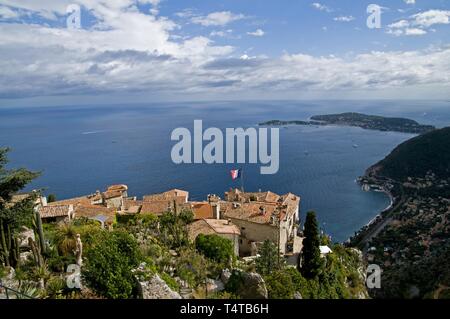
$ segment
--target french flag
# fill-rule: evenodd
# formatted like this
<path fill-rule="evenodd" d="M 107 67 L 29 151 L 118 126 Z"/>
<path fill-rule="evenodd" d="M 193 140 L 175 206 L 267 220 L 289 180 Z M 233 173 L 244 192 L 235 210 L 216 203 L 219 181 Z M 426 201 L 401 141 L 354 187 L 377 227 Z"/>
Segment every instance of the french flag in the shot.
<path fill-rule="evenodd" d="M 233 180 L 235 180 L 241 177 L 241 169 L 235 169 L 230 171 L 232 179 Z"/>

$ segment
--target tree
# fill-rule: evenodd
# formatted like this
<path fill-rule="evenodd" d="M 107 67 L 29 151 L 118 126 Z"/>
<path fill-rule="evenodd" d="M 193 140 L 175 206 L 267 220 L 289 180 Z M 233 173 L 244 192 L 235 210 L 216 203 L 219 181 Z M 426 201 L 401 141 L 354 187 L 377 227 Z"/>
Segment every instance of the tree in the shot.
<path fill-rule="evenodd" d="M 280 265 L 278 263 L 278 259 L 279 253 L 277 247 L 273 242 L 269 240 L 265 240 L 258 252 L 260 256 L 256 260 L 256 266 L 257 272 L 263 275 L 267 275 L 276 270 L 280 269 Z"/>
<path fill-rule="evenodd" d="M 272 273 L 264 278 L 266 283 L 267 289 L 268 289 L 269 299 L 292 299 L 295 293 L 295 287 L 290 273 L 280 270 L 279 270 Z"/>
<path fill-rule="evenodd" d="M 47 198 L 47 202 L 49 203 L 56 202 L 57 199 L 55 194 L 49 194 Z"/>
<path fill-rule="evenodd" d="M 220 263 L 226 263 L 230 261 L 234 257 L 234 253 L 233 244 L 230 239 L 223 238 L 215 234 L 209 235 L 199 234 L 196 239 L 195 242 L 196 249 L 201 253 L 208 258 L 212 259 Z"/>
<path fill-rule="evenodd" d="M 33 216 L 33 204 L 35 197 L 35 193 L 29 196 L 25 196 L 16 200 L 12 201 L 14 195 L 32 181 L 39 176 L 40 173 L 29 171 L 23 168 L 9 170 L 4 167 L 8 162 L 7 155 L 9 148 L 0 148 L 0 262 L 8 266 L 16 267 L 19 260 L 18 243 L 17 233 L 22 225 L 31 225 Z"/>
<path fill-rule="evenodd" d="M 322 263 L 320 255 L 320 240 L 317 221 L 315 212 L 307 212 L 304 228 L 304 236 L 302 254 L 302 260 L 301 271 L 304 277 L 310 279 L 315 278 L 319 274 Z"/>
<path fill-rule="evenodd" d="M 114 299 L 123 299 L 135 297 L 136 281 L 132 272 L 139 264 L 140 260 L 140 255 L 137 242 L 132 236 L 125 232 L 121 231 L 108 232 L 104 231 L 98 235 L 86 254 L 86 261 L 82 270 L 82 276 L 88 286 L 98 294 L 107 298 Z"/>

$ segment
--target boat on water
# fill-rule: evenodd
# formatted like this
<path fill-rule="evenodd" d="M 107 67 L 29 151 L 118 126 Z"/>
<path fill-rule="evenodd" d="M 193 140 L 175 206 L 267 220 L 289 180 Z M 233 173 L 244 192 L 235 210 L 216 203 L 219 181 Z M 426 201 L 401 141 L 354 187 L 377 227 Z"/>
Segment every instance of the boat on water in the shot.
<path fill-rule="evenodd" d="M 353 148 L 358 148 L 359 146 L 360 145 L 354 144 L 353 143 Z"/>

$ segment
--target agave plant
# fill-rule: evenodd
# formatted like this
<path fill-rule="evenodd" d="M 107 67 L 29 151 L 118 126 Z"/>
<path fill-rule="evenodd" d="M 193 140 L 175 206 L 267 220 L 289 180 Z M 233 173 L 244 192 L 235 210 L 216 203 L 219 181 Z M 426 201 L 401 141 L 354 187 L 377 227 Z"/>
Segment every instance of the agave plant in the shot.
<path fill-rule="evenodd" d="M 27 273 L 23 270 L 21 268 L 17 268 L 14 273 L 14 279 L 18 281 L 18 286 L 19 290 L 21 288 L 22 284 L 27 278 Z"/>
<path fill-rule="evenodd" d="M 36 267 L 33 272 L 33 275 L 35 279 L 39 282 L 39 286 L 41 290 L 44 290 L 45 288 L 45 284 L 51 276 L 46 264 L 44 264 L 44 265 L 40 267 Z"/>
<path fill-rule="evenodd" d="M 40 292 L 38 288 L 32 283 L 28 282 L 25 282 L 20 288 L 18 293 L 16 293 L 16 298 L 19 299 L 36 299 L 40 298 Z"/>
<path fill-rule="evenodd" d="M 59 227 L 59 228 L 56 235 L 56 239 L 58 251 L 60 254 L 65 256 L 69 255 L 73 255 L 75 250 L 76 250 L 76 245 L 77 233 L 74 228 L 73 225 L 69 224 L 64 224 Z"/>
<path fill-rule="evenodd" d="M 47 282 L 46 287 L 46 292 L 48 297 L 53 298 L 58 298 L 62 296 L 65 288 L 66 288 L 66 282 L 63 278 L 55 276 L 50 278 Z"/>

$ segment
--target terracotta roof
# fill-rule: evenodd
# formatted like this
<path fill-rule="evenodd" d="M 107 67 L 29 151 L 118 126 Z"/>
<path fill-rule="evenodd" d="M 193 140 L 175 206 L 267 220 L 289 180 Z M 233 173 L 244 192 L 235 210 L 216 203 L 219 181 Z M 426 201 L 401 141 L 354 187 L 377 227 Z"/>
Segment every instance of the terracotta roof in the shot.
<path fill-rule="evenodd" d="M 110 191 L 126 191 L 128 190 L 128 186 L 124 184 L 116 184 L 118 185 L 113 185 L 109 186 L 107 190 Z"/>
<path fill-rule="evenodd" d="M 238 227 L 232 223 L 230 223 L 226 220 L 206 219 L 202 219 L 192 223 L 188 225 L 188 232 L 190 240 L 195 240 L 199 234 L 209 235 L 214 234 L 233 234 L 240 235 L 240 231 Z"/>
<path fill-rule="evenodd" d="M 268 191 L 267 191 L 264 196 L 264 201 L 269 202 L 277 202 L 280 198 L 280 196 L 272 192 Z"/>
<path fill-rule="evenodd" d="M 210 219 L 205 219 L 206 223 L 212 228 L 213 228 L 216 233 L 221 234 L 231 234 L 240 235 L 241 233 L 239 228 L 234 224 L 230 221 L 226 220 Z"/>
<path fill-rule="evenodd" d="M 194 219 L 198 220 L 199 219 L 203 219 L 214 218 L 212 206 L 207 202 L 190 202 L 189 205 L 194 215 Z"/>
<path fill-rule="evenodd" d="M 283 206 L 284 205 L 299 205 L 300 201 L 300 197 L 295 195 L 291 193 L 287 193 L 287 194 L 281 196 Z"/>
<path fill-rule="evenodd" d="M 233 189 L 228 192 L 225 193 L 227 201 L 241 201 L 248 202 L 253 201 L 262 202 L 275 203 L 279 201 L 280 197 L 280 196 L 270 191 L 262 192 L 243 192 L 237 189 Z"/>
<path fill-rule="evenodd" d="M 178 197 L 186 197 L 186 199 L 189 195 L 189 192 L 187 191 L 182 190 L 178 189 L 173 189 L 166 192 L 164 193 L 167 194 L 169 196 L 173 197 L 177 196 Z"/>
<path fill-rule="evenodd" d="M 112 222 L 114 219 L 116 211 L 114 208 L 108 208 L 103 206 L 97 205 L 90 205 L 80 204 L 76 206 L 74 210 L 74 214 L 75 218 L 77 217 L 81 217 L 94 218 L 100 216 L 108 217 L 107 218 L 107 222 Z"/>
<path fill-rule="evenodd" d="M 148 195 L 144 196 L 143 199 L 145 201 L 157 201 L 168 200 L 172 200 L 176 199 L 177 203 L 186 202 L 188 199 L 189 193 L 186 191 L 181 190 L 177 189 L 173 189 L 165 192 L 164 193 Z"/>
<path fill-rule="evenodd" d="M 125 199 L 124 202 L 124 209 L 127 213 L 131 213 L 134 214 L 139 213 L 140 210 L 143 203 L 143 201 L 139 200 L 135 200 Z"/>
<path fill-rule="evenodd" d="M 231 205 L 224 205 L 224 216 L 227 218 L 233 218 L 242 220 L 246 220 L 257 223 L 264 224 L 269 224 L 273 213 L 276 212 L 277 205 L 273 203 L 253 202 L 248 203 L 231 203 Z"/>
<path fill-rule="evenodd" d="M 123 193 L 122 191 L 118 190 L 109 190 L 102 193 L 102 194 L 105 199 L 109 199 L 113 198 L 122 197 Z"/>
<path fill-rule="evenodd" d="M 91 195 L 86 196 L 91 200 L 91 204 L 93 202 L 101 201 L 102 199 L 102 194 L 99 192 Z"/>
<path fill-rule="evenodd" d="M 74 210 L 72 205 L 61 205 L 59 206 L 40 206 L 39 211 L 41 218 L 66 217 L 69 217 L 70 212 Z"/>
<path fill-rule="evenodd" d="M 214 230 L 206 221 L 202 220 L 198 220 L 188 225 L 188 236 L 191 241 L 195 240 L 199 234 L 209 235 L 216 234 Z"/>
<path fill-rule="evenodd" d="M 140 212 L 142 214 L 149 214 L 162 215 L 163 213 L 168 211 L 171 206 L 172 208 L 171 202 L 166 200 L 162 200 L 160 201 L 143 201 L 142 206 Z"/>
<path fill-rule="evenodd" d="M 50 203 L 48 203 L 48 206 L 52 206 L 69 205 L 73 205 L 75 206 L 79 204 L 91 204 L 91 200 L 86 196 L 82 196 L 82 197 L 73 198 L 64 200 L 57 201 Z"/>

